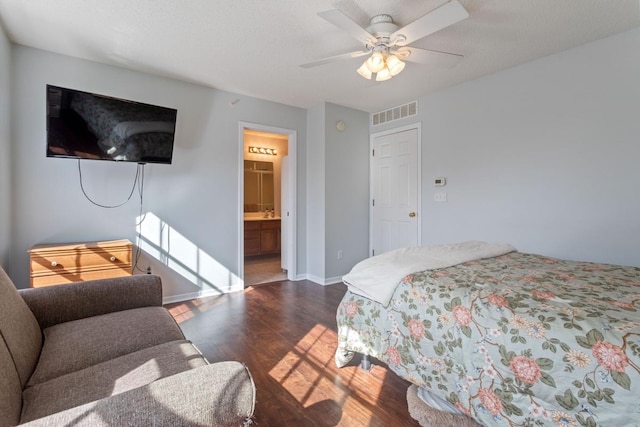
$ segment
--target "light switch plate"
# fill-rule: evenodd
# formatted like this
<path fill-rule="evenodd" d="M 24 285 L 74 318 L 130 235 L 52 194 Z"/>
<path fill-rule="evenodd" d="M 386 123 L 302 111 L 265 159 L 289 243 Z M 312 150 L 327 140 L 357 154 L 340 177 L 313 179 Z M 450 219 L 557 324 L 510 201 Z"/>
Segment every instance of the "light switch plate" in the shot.
<path fill-rule="evenodd" d="M 436 192 L 438 193 L 434 193 L 434 201 L 437 202 L 442 203 L 447 202 L 447 193 L 445 192 Z"/>

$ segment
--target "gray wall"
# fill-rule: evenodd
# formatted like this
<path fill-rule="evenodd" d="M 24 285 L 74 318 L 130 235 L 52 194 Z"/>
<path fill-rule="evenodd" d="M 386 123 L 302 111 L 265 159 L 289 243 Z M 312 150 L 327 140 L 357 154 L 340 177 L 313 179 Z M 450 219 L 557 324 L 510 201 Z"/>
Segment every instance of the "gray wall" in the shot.
<path fill-rule="evenodd" d="M 475 239 L 512 242 L 519 250 L 566 258 L 640 266 L 640 55 L 634 54 L 640 44 L 640 29 L 618 35 L 554 55 L 419 99 L 419 119 L 422 123 L 422 243 L 427 244 Z M 437 191 L 447 191 L 448 203 L 434 203 L 432 194 Z M 448 181 L 446 187 L 433 187 L 433 178 L 444 176 Z M 412 120 L 393 124 L 399 126 Z"/>
<path fill-rule="evenodd" d="M 15 180 L 20 186 L 15 192 L 15 215 L 14 279 L 19 288 L 28 286 L 28 247 L 37 243 L 79 241 L 125 238 L 136 241 L 136 220 L 140 207 L 136 199 L 117 209 L 103 209 L 90 204 L 80 191 L 77 160 L 45 158 L 45 84 L 52 84 L 177 108 L 178 118 L 173 165 L 146 165 L 144 211 L 148 213 L 143 226 L 145 247 L 152 253 L 159 247 L 157 260 L 152 257 L 143 257 L 141 268 L 149 265 L 163 277 L 166 297 L 188 295 L 201 290 L 228 290 L 237 285 L 239 211 L 238 206 L 239 149 L 238 122 L 243 121 L 296 130 L 298 147 L 298 235 L 302 239 L 298 244 L 299 271 L 306 271 L 305 173 L 306 169 L 306 110 L 233 94 L 195 85 L 18 46 L 14 46 L 14 96 L 16 106 L 13 118 Z M 81 161 L 85 189 L 101 204 L 115 204 L 127 197 L 135 174 L 136 165 L 105 162 Z M 240 99 L 232 108 L 229 101 Z"/>
<path fill-rule="evenodd" d="M 359 261 L 367 257 L 368 245 L 368 202 L 369 196 L 368 117 L 367 113 L 329 103 L 323 103 L 308 110 L 307 117 L 308 139 L 307 177 L 308 235 L 308 278 L 322 284 L 337 283 Z M 345 131 L 339 132 L 336 127 L 336 123 L 341 120 L 346 124 Z M 342 251 L 342 258 L 338 259 L 338 251 Z"/>
<path fill-rule="evenodd" d="M 9 249 L 11 245 L 12 230 L 11 223 L 11 170 L 10 166 L 11 162 L 11 138 L 10 127 L 11 115 L 10 111 L 11 101 L 11 45 L 0 23 L 0 153 L 3 153 L 0 157 L 0 265 L 10 273 L 9 262 Z"/>
<path fill-rule="evenodd" d="M 341 281 L 341 277 L 349 272 L 357 262 L 367 257 L 369 242 L 369 136 L 368 132 L 369 114 L 360 111 L 328 103 L 327 102 L 325 116 L 326 159 L 325 198 L 325 218 L 326 222 L 325 245 L 325 279 L 330 282 Z M 347 125 L 343 132 L 337 130 L 336 123 L 341 120 Z M 338 259 L 338 251 L 342 251 L 342 259 Z"/>
<path fill-rule="evenodd" d="M 322 281 L 342 275 L 366 255 L 368 244 L 368 138 L 366 114 L 326 103 L 307 111 L 163 78 L 84 61 L 9 44 L 3 33 L 0 37 L 0 91 L 12 91 L 11 130 L 8 125 L 10 104 L 4 95 L 0 101 L 0 148 L 11 153 L 11 175 L 7 156 L 0 158 L 0 262 L 9 268 L 19 287 L 28 286 L 28 248 L 35 243 L 123 238 L 134 240 L 139 206 L 135 201 L 115 210 L 100 209 L 87 202 L 79 191 L 77 161 L 44 158 L 45 84 L 51 83 L 178 108 L 179 112 L 175 158 L 172 166 L 151 165 L 146 168 L 144 211 L 150 213 L 144 223 L 155 231 L 147 243 L 162 246 L 170 242 L 174 251 L 161 261 L 143 256 L 143 267 L 149 264 L 164 277 L 166 295 L 184 295 L 216 285 L 223 288 L 233 282 L 237 264 L 238 196 L 238 121 L 244 121 L 298 130 L 298 273 Z M 627 54 L 640 44 L 640 30 L 634 30 L 418 99 L 420 117 L 370 129 L 372 133 L 418 121 L 422 122 L 422 240 L 425 244 L 477 239 L 511 242 L 521 250 L 566 258 L 640 265 L 640 175 L 639 160 L 640 56 Z M 136 167 L 129 165 L 83 161 L 84 186 L 100 203 L 119 203 L 129 191 Z M 431 181 L 440 175 L 449 179 L 446 188 L 434 188 Z M 433 202 L 434 191 L 447 191 L 448 203 Z M 348 130 L 339 134 L 335 129 L 336 120 L 345 120 Z M 337 261 L 337 250 L 343 250 L 343 261 Z M 240 99 L 233 109 L 228 103 Z"/>
<path fill-rule="evenodd" d="M 307 255 L 308 277 L 317 282 L 323 282 L 325 275 L 325 259 L 324 255 L 325 247 L 325 150 L 325 104 L 323 103 L 308 110 L 307 115 L 308 142 L 307 147 L 307 172 L 306 176 L 307 182 L 306 192 L 307 210 Z"/>

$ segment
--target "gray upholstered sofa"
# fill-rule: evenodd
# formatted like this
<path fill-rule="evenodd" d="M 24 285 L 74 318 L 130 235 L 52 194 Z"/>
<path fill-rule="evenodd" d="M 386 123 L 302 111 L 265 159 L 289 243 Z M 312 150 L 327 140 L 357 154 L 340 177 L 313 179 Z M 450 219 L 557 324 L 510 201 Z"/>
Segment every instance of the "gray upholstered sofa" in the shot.
<path fill-rule="evenodd" d="M 238 362 L 209 363 L 185 337 L 168 311 L 162 307 L 162 291 L 160 277 L 145 275 L 28 289 L 17 291 L 7 275 L 0 268 L 0 426 L 21 424 L 59 426 L 82 425 L 114 425 L 172 426 L 193 425 L 238 426 L 250 424 L 255 402 L 255 385 L 246 367 Z"/>

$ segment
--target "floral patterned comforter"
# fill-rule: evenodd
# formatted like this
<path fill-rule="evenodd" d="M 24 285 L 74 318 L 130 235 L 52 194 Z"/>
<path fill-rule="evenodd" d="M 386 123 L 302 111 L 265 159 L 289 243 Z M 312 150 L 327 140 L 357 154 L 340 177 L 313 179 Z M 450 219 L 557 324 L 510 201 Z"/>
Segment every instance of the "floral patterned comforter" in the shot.
<path fill-rule="evenodd" d="M 370 355 L 383 361 L 397 374 L 447 400 L 485 426 L 640 426 L 640 268 L 561 260 L 536 255 L 513 252 L 506 255 L 409 275 L 398 285 L 390 304 L 386 307 L 348 291 L 337 309 L 338 341 L 337 366 L 344 366 L 356 352 Z"/>

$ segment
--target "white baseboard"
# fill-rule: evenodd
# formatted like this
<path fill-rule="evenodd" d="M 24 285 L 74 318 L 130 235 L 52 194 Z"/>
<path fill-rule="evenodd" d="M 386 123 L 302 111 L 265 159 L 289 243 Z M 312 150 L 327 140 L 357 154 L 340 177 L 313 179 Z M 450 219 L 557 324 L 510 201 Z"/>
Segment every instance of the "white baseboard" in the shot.
<path fill-rule="evenodd" d="M 303 279 L 299 279 L 301 280 L 305 279 L 324 286 L 339 283 L 343 282 L 342 281 L 342 276 L 340 276 L 329 278 L 323 278 L 313 275 L 306 275 Z"/>
<path fill-rule="evenodd" d="M 313 282 L 317 284 L 324 285 L 324 279 L 321 279 L 323 278 L 311 274 L 307 274 L 305 279 Z"/>
<path fill-rule="evenodd" d="M 231 293 L 244 290 L 243 286 L 238 288 L 230 290 L 231 291 L 225 293 L 211 289 L 174 295 L 163 297 L 163 305 L 201 298 L 221 295 L 227 293 Z M 324 279 L 315 275 L 305 274 L 295 276 L 295 281 L 308 280 L 320 285 L 325 286 L 340 283 L 342 282 L 342 276 L 333 277 Z"/>
<path fill-rule="evenodd" d="M 338 276 L 334 277 L 325 279 L 325 285 L 331 285 L 339 283 L 342 283 L 342 277 L 344 276 Z"/>
<path fill-rule="evenodd" d="M 173 303 L 214 296 L 221 295 L 225 293 L 210 289 L 208 290 L 200 291 L 181 294 L 163 297 L 163 305 Z M 226 293 L 231 293 L 241 291 L 244 289 L 242 287 L 237 289 L 233 289 Z"/>

